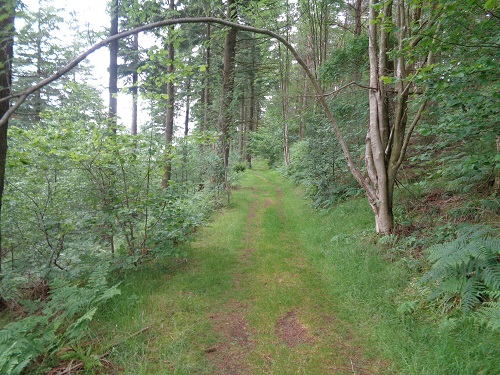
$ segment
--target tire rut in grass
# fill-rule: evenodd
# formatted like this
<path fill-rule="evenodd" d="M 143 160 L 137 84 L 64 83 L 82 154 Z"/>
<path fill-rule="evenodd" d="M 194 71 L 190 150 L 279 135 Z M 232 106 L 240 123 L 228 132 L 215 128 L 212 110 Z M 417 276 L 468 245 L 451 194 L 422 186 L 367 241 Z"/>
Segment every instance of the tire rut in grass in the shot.
<path fill-rule="evenodd" d="M 227 304 L 221 307 L 219 312 L 210 317 L 213 329 L 222 339 L 216 346 L 209 348 L 206 352 L 210 361 L 214 366 L 216 374 L 226 375 L 227 374 L 235 375 L 252 373 L 252 369 L 247 360 L 248 354 L 254 346 L 251 336 L 253 331 L 245 317 L 245 312 L 247 308 L 246 304 L 233 299 Z M 243 241 L 244 248 L 238 260 L 238 262 L 243 268 L 251 264 L 251 257 L 255 250 L 253 243 L 254 238 L 258 229 L 260 219 L 258 214 L 259 206 L 259 190 L 256 188 L 252 188 L 253 201 L 249 208 L 246 220 L 245 231 Z M 242 291 L 245 287 L 245 283 L 239 266 L 234 276 L 233 284 L 236 291 Z"/>
<path fill-rule="evenodd" d="M 254 344 L 251 338 L 251 328 L 244 315 L 247 306 L 235 300 L 232 300 L 222 308 L 220 313 L 210 316 L 214 330 L 220 335 L 222 340 L 217 345 L 206 350 L 206 352 L 215 368 L 216 374 L 232 374 L 236 375 L 243 374 L 247 374 L 251 372 L 251 367 L 246 360 L 248 353 L 252 348 Z"/>

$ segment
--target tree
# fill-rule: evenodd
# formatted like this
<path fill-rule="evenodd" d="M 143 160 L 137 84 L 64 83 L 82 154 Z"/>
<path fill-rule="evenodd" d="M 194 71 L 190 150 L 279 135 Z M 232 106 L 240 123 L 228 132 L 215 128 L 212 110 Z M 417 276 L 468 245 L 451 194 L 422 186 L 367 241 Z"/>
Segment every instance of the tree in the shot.
<path fill-rule="evenodd" d="M 431 62 L 431 51 L 407 60 L 405 51 L 416 46 L 422 39 L 421 33 L 434 25 L 435 20 L 431 14 L 424 15 L 422 4 L 408 5 L 403 1 L 382 1 L 370 0 L 369 29 L 370 87 L 369 91 L 370 119 L 366 140 L 365 160 L 370 184 L 374 194 L 367 197 L 374 212 L 377 232 L 387 234 L 392 232 L 394 226 L 393 205 L 394 189 L 397 173 L 403 162 L 412 133 L 419 122 L 426 105 L 425 100 L 420 103 L 414 112 L 410 106 L 410 98 L 418 99 L 420 88 L 414 84 L 412 77 L 418 74 L 418 69 Z M 409 120 L 412 113 L 414 118 Z"/>
<path fill-rule="evenodd" d="M 223 177 L 223 184 L 225 189 L 230 188 L 227 186 L 228 178 L 229 159 L 230 143 L 230 129 L 233 117 L 232 115 L 231 106 L 233 100 L 234 80 L 234 64 L 236 49 L 236 39 L 237 29 L 232 27 L 228 32 L 225 39 L 223 64 L 222 85 L 222 99 L 219 120 L 219 129 L 221 133 L 221 154 L 224 174 Z M 237 2 L 234 0 L 228 0 L 227 5 L 227 18 L 233 21 L 237 21 Z"/>
<path fill-rule="evenodd" d="M 210 17 L 183 18 L 161 21 L 126 31 L 100 42 L 71 62 L 63 69 L 51 77 L 20 93 L 17 101 L 0 121 L 0 126 L 6 123 L 9 117 L 30 94 L 64 74 L 95 50 L 113 41 L 139 32 L 173 24 L 206 23 L 216 23 L 236 29 L 266 35 L 278 40 L 288 49 L 308 77 L 329 122 L 337 138 L 353 177 L 365 191 L 375 213 L 377 230 L 383 233 L 390 233 L 393 227 L 392 203 L 396 174 L 403 161 L 413 130 L 417 125 L 425 106 L 425 100 L 415 110 L 409 106 L 409 95 L 419 95 L 420 91 L 415 87 L 413 78 L 426 63 L 431 60 L 428 53 L 405 62 L 405 51 L 414 47 L 423 39 L 422 30 L 432 30 L 440 14 L 429 11 L 426 15 L 419 4 L 407 9 L 402 2 L 388 1 L 380 4 L 372 2 L 370 17 L 371 21 L 370 30 L 370 103 L 371 118 L 366 145 L 366 161 L 368 178 L 355 163 L 345 138 L 331 111 L 325 95 L 313 73 L 294 47 L 283 37 L 271 31 Z M 226 137 L 228 133 L 228 123 L 221 120 L 223 134 L 224 166 L 227 166 L 229 149 Z M 395 92 L 394 123 L 387 122 L 387 103 L 391 92 Z M 393 50 L 395 67 L 391 69 L 388 63 L 389 43 L 392 35 L 396 41 Z M 226 90 L 231 86 L 231 76 L 225 68 Z M 231 52 L 234 39 L 228 35 L 227 51 Z M 229 68 L 232 54 L 227 52 L 225 67 Z M 411 108 L 414 112 L 413 120 L 407 125 Z M 223 100 L 230 104 L 229 95 L 224 95 Z M 397 4 L 394 20 L 392 9 Z M 221 119 L 228 115 L 225 110 L 221 115 Z M 393 85 L 392 91 L 387 90 L 387 85 Z M 411 17 L 406 16 L 411 9 Z"/>
<path fill-rule="evenodd" d="M 22 8 L 16 13 L 16 23 L 18 27 L 15 34 L 15 52 L 12 66 L 13 72 L 13 92 L 34 84 L 42 78 L 46 78 L 62 67 L 67 60 L 72 58 L 76 51 L 86 46 L 87 42 L 78 27 L 72 26 L 69 31 L 74 39 L 68 43 L 58 37 L 65 30 L 64 19 L 59 15 L 61 10 L 52 6 L 51 1 L 39 0 L 36 9 Z M 67 86 L 74 82 L 85 82 L 89 74 L 89 67 L 82 64 L 72 74 L 63 77 L 59 80 L 35 92 L 23 105 L 17 113 L 16 119 L 10 125 L 32 126 L 40 121 L 40 114 L 48 109 L 57 108 L 60 104 Z M 75 24 L 74 15 L 70 13 L 68 23 Z"/>
<path fill-rule="evenodd" d="M 0 120 L 0 126 L 4 125 L 12 115 L 26 99 L 31 94 L 56 80 L 74 68 L 89 55 L 98 49 L 114 41 L 136 33 L 175 24 L 214 23 L 220 24 L 232 28 L 235 34 L 236 29 L 269 36 L 276 39 L 284 45 L 288 49 L 305 72 L 309 78 L 315 91 L 338 138 L 347 160 L 349 167 L 357 181 L 364 187 L 369 188 L 365 182 L 361 173 L 355 164 L 350 153 L 345 140 L 331 112 L 316 78 L 294 47 L 283 37 L 271 31 L 267 30 L 239 24 L 226 20 L 209 17 L 194 17 L 192 18 L 182 18 L 160 21 L 122 32 L 97 43 L 92 47 L 87 50 L 71 61 L 63 68 L 58 71 L 51 76 L 15 95 L 18 99 L 4 115 Z M 224 159 L 228 161 L 229 151 L 229 144 L 225 140 L 224 147 Z M 231 79 L 232 74 L 226 74 L 226 89 L 232 85 Z M 230 52 L 235 41 L 235 37 L 229 37 L 228 50 Z M 224 65 L 229 68 L 232 54 L 229 53 L 225 54 L 228 64 Z M 228 135 L 229 127 L 225 126 L 224 131 Z M 230 97 L 226 95 L 222 99 L 228 101 Z M 225 112 L 228 117 L 227 110 L 220 114 L 222 119 Z M 0 102 L 7 100 L 7 98 L 0 98 Z M 234 8 L 231 6 L 230 11 L 232 12 Z M 230 124 L 223 121 L 223 124 Z"/>
<path fill-rule="evenodd" d="M 13 41 L 14 31 L 14 25 L 16 0 L 2 0 L 0 3 L 0 98 L 9 98 L 12 78 Z M 5 172 L 7 153 L 7 146 L 8 122 L 5 122 L 0 128 L 0 270 L 1 272 L 3 251 L 2 242 L 2 222 L 1 217 L 2 201 L 5 182 Z M 4 117 L 9 109 L 9 99 L 0 103 L 0 117 Z"/>
<path fill-rule="evenodd" d="M 167 62 L 167 93 L 167 97 L 165 121 L 165 142 L 166 146 L 165 163 L 165 170 L 162 185 L 165 189 L 168 186 L 171 179 L 172 169 L 171 152 L 174 129 L 175 105 L 175 90 L 173 74 L 174 72 L 175 46 L 174 48 L 174 27 L 173 25 L 168 28 Z M 175 9 L 174 0 L 169 0 L 169 10 L 172 15 Z"/>
<path fill-rule="evenodd" d="M 112 129 L 116 132 L 117 112 L 118 76 L 118 48 L 119 50 L 118 38 L 109 44 L 110 57 L 109 72 L 109 118 L 111 122 L 110 125 Z M 112 0 L 110 4 L 110 11 L 111 23 L 109 36 L 113 36 L 118 34 L 119 6 L 119 0 Z"/>

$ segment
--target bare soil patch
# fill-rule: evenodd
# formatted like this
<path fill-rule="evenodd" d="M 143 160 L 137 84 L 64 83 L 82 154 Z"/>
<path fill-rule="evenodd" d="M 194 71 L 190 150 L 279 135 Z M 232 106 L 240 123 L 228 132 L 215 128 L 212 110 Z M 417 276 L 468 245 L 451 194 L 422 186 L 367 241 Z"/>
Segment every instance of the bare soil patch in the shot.
<path fill-rule="evenodd" d="M 230 375 L 246 374 L 251 373 L 251 369 L 247 363 L 246 358 L 253 345 L 251 338 L 251 329 L 248 322 L 244 316 L 244 312 L 247 306 L 237 301 L 232 301 L 223 308 L 223 312 L 210 316 L 214 331 L 218 333 L 221 337 L 222 341 L 216 345 L 204 351 L 209 357 L 210 361 L 214 364 L 216 370 L 216 374 Z"/>
<path fill-rule="evenodd" d="M 272 205 L 273 202 L 272 201 L 270 198 L 267 198 L 266 203 L 265 201 L 264 207 L 267 208 L 271 205 Z"/>
<path fill-rule="evenodd" d="M 275 327 L 275 334 L 284 342 L 290 347 L 294 347 L 301 344 L 312 344 L 314 340 L 313 336 L 309 332 L 308 328 L 301 323 L 297 316 L 297 310 L 295 309 L 290 311 L 279 319 Z"/>

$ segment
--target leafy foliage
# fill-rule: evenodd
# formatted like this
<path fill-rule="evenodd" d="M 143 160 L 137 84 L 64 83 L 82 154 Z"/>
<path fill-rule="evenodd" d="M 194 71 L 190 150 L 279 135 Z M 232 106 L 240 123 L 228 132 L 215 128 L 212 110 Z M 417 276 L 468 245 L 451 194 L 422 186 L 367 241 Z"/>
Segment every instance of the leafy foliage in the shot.
<path fill-rule="evenodd" d="M 325 208 L 349 197 L 356 196 L 359 192 L 358 186 L 352 177 L 345 164 L 343 155 L 337 143 L 331 126 L 317 116 L 308 115 L 308 139 L 294 143 L 291 148 L 291 164 L 285 172 L 295 181 L 305 186 L 307 194 L 312 199 L 314 207 Z M 348 100 L 342 100 L 332 106 L 332 110 L 342 118 L 343 125 L 352 127 L 352 131 L 346 136 L 353 145 L 360 144 L 363 138 L 362 131 L 356 131 L 355 117 L 365 115 L 355 105 L 347 103 Z M 356 154 L 361 151 L 361 147 L 356 150 Z M 360 99 L 354 94 L 355 100 Z M 348 98 L 353 100 L 352 95 Z"/>
<path fill-rule="evenodd" d="M 117 285 L 109 286 L 106 279 L 110 264 L 104 262 L 94 268 L 85 283 L 69 282 L 63 278 L 57 278 L 49 285 L 50 293 L 46 300 L 36 302 L 26 303 L 29 315 L 23 319 L 9 324 L 0 331 L 0 373 L 5 374 L 19 374 L 36 359 L 42 367 L 55 357 L 58 351 L 81 340 L 99 306 L 120 292 Z"/>
<path fill-rule="evenodd" d="M 431 269 L 421 278 L 420 283 L 430 283 L 434 289 L 429 296 L 429 300 L 440 298 L 444 305 L 457 303 L 464 314 L 468 314 L 479 308 L 478 316 L 491 327 L 499 327 L 498 312 L 494 310 L 498 305 L 500 293 L 500 239 L 492 236 L 492 231 L 482 227 L 472 226 L 465 226 L 455 240 L 432 246 L 428 251 L 428 258 L 432 265 Z M 486 301 L 485 310 L 480 305 Z"/>

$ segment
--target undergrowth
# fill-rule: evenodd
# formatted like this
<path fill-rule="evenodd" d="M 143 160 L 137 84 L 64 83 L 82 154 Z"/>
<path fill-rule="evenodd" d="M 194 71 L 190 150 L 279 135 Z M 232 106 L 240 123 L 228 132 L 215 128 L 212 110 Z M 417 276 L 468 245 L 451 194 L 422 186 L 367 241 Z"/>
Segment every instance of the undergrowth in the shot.
<path fill-rule="evenodd" d="M 439 300 L 441 305 L 447 310 L 451 310 L 456 306 L 465 315 L 473 313 L 475 318 L 483 323 L 488 327 L 495 330 L 500 328 L 499 312 L 494 309 L 499 307 L 500 299 L 500 239 L 493 237 L 493 232 L 490 228 L 474 226 L 465 226 L 460 231 L 458 237 L 454 240 L 432 246 L 427 250 L 429 260 L 432 264 L 431 269 L 418 281 L 423 284 L 430 284 L 432 290 L 427 300 Z"/>
<path fill-rule="evenodd" d="M 289 230 L 298 231 L 307 247 L 307 254 L 330 287 L 329 295 L 332 300 L 337 300 L 337 317 L 355 323 L 358 328 L 358 334 L 364 336 L 365 344 L 381 351 L 391 362 L 390 373 L 413 374 L 494 374 L 498 369 L 498 359 L 500 355 L 500 341 L 497 333 L 480 324 L 483 317 L 491 318 L 498 313 L 493 302 L 487 302 L 482 313 L 477 313 L 475 321 L 461 314 L 445 315 L 438 305 L 427 302 L 429 289 L 417 283 L 421 276 L 426 261 L 420 256 L 412 260 L 402 256 L 396 261 L 388 261 L 386 254 L 372 234 L 372 212 L 364 199 L 356 199 L 337 205 L 321 216 L 300 205 L 295 211 L 297 225 Z M 290 198 L 290 205 L 297 204 Z"/>
<path fill-rule="evenodd" d="M 78 345 L 86 335 L 89 324 L 92 320 L 99 306 L 111 298 L 120 293 L 117 285 L 109 286 L 107 280 L 109 264 L 104 263 L 97 265 L 84 284 L 71 282 L 61 277 L 55 277 L 47 287 L 48 295 L 44 300 L 32 301 L 24 301 L 22 314 L 26 317 L 6 325 L 0 332 L 0 373 L 12 375 L 24 373 L 37 374 L 45 373 L 58 362 L 61 350 L 65 352 L 65 358 L 70 360 L 72 352 L 76 354 Z"/>

